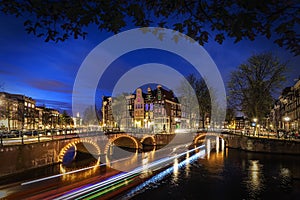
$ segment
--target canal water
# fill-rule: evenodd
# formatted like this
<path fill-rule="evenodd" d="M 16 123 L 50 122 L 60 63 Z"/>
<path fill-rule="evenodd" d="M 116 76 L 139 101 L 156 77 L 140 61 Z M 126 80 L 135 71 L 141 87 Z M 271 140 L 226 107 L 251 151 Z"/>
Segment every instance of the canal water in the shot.
<path fill-rule="evenodd" d="M 244 152 L 234 149 L 227 149 L 217 152 L 213 151 L 209 154 L 192 158 L 198 154 L 186 156 L 179 160 L 175 159 L 173 165 L 170 166 L 163 175 L 159 173 L 146 181 L 143 184 L 129 190 L 114 199 L 124 199 L 141 200 L 154 199 L 180 199 L 221 199 L 239 200 L 246 199 L 300 199 L 300 156 L 280 155 Z M 0 186 L 26 180 L 35 179 L 56 174 L 62 173 L 62 168 L 58 165 L 42 168 L 28 171 L 28 172 L 11 176 L 0 180 Z M 78 174 L 64 176 L 59 179 L 57 185 L 60 181 L 62 185 L 70 184 L 75 180 L 85 179 L 90 177 L 107 173 L 107 169 L 101 167 L 94 170 L 88 170 Z M 96 162 L 96 160 L 87 155 L 87 159 L 83 159 L 84 162 L 77 162 L 75 167 L 84 167 Z M 65 170 L 69 171 L 75 165 L 71 163 Z"/>
<path fill-rule="evenodd" d="M 234 149 L 228 149 L 223 152 L 211 152 L 208 156 L 200 157 L 193 161 L 188 163 L 180 168 L 178 168 L 178 161 L 174 162 L 174 166 L 169 174 L 162 179 L 158 177 L 154 177 L 154 181 L 139 186 L 131 190 L 125 194 L 119 197 L 119 199 L 145 200 L 162 199 L 205 199 L 236 199 L 240 200 L 245 199 L 300 199 L 300 156 L 279 155 L 245 152 Z"/>

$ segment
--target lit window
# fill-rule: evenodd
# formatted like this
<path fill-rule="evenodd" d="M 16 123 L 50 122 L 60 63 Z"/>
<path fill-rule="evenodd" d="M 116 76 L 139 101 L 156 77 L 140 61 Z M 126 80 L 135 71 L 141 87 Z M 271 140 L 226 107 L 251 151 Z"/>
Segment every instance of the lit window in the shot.
<path fill-rule="evenodd" d="M 27 102 L 25 102 L 25 106 L 27 106 Z"/>
<path fill-rule="evenodd" d="M 150 110 L 153 110 L 153 103 L 151 103 L 150 106 Z"/>
<path fill-rule="evenodd" d="M 148 111 L 148 104 L 145 105 L 145 110 Z"/>

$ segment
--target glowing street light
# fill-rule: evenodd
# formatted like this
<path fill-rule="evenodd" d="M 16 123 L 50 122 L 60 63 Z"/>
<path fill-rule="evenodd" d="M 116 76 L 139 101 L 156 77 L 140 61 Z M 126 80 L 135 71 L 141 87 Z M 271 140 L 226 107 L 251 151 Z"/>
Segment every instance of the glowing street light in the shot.
<path fill-rule="evenodd" d="M 290 117 L 286 116 L 283 119 L 286 122 L 287 125 L 285 126 L 285 129 L 287 130 L 288 127 L 288 122 L 290 121 Z M 286 127 L 287 126 L 287 127 Z"/>
<path fill-rule="evenodd" d="M 284 121 L 288 122 L 289 120 L 290 122 L 290 117 L 286 116 L 284 117 Z"/>

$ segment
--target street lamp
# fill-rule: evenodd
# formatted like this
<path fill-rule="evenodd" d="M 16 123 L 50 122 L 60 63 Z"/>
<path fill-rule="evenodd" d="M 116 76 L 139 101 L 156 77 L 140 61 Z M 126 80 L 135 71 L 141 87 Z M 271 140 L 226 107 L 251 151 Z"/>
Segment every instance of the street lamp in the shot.
<path fill-rule="evenodd" d="M 290 117 L 286 116 L 282 119 L 288 124 L 289 120 L 290 122 Z M 287 130 L 286 123 L 285 125 L 285 129 Z"/>
<path fill-rule="evenodd" d="M 285 119 L 284 120 L 288 122 L 290 119 L 291 118 L 287 116 L 283 118 Z"/>

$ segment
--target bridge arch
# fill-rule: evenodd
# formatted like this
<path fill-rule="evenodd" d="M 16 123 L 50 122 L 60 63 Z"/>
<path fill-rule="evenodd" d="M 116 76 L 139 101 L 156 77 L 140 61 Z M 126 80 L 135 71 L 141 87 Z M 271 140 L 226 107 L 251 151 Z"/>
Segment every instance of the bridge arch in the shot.
<path fill-rule="evenodd" d="M 142 146 L 145 141 L 149 141 L 149 138 L 152 142 L 152 145 L 155 146 L 156 144 L 156 140 L 154 136 L 152 135 L 147 135 L 143 137 L 140 141 L 141 145 L 142 143 Z"/>
<path fill-rule="evenodd" d="M 200 135 L 196 135 L 193 140 L 193 144 L 197 144 L 199 140 L 205 140 L 205 139 L 207 135 L 205 134 L 198 134 Z"/>
<path fill-rule="evenodd" d="M 215 133 L 203 133 L 196 135 L 193 140 L 193 144 L 197 144 L 199 140 L 204 140 L 208 137 L 206 136 L 213 136 L 218 137 L 224 140 L 225 143 L 227 143 L 227 138 L 222 135 L 223 134 Z"/>
<path fill-rule="evenodd" d="M 125 138 L 130 140 L 131 141 L 132 141 L 133 146 L 128 145 L 127 147 L 136 148 L 134 149 L 139 149 L 141 148 L 141 144 L 139 140 L 134 137 L 127 134 L 119 134 L 114 137 L 109 139 L 108 144 L 107 142 L 104 152 L 106 155 L 108 151 L 110 146 L 116 142 L 118 140 L 122 138 Z M 125 145 L 124 147 L 126 147 Z"/>
<path fill-rule="evenodd" d="M 86 139 L 77 139 L 70 142 L 61 149 L 59 154 L 58 157 L 58 162 L 61 163 L 63 162 L 63 159 L 68 150 L 73 147 L 74 149 L 75 147 L 75 151 L 81 151 L 92 154 L 93 155 L 99 156 L 101 153 L 100 147 L 94 142 L 92 140 Z M 75 157 L 74 155 L 73 160 Z"/>

